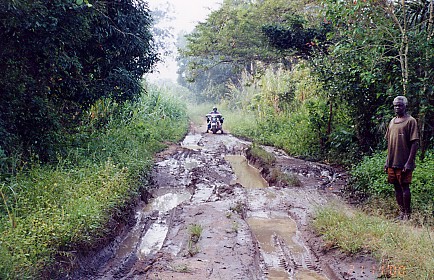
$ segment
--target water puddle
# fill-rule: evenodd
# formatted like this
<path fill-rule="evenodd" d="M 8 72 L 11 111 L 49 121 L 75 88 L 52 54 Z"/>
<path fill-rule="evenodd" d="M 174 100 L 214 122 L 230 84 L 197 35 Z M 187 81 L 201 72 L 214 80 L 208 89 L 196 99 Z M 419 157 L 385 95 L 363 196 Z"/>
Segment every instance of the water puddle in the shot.
<path fill-rule="evenodd" d="M 258 169 L 248 164 L 247 160 L 244 156 L 240 155 L 228 155 L 224 157 L 230 164 L 237 178 L 236 182 L 241 184 L 244 187 L 250 189 L 259 188 L 263 188 L 268 187 L 268 183 L 261 175 Z"/>
<path fill-rule="evenodd" d="M 115 256 L 120 259 L 125 257 L 132 252 L 136 250 L 136 254 L 140 259 L 150 254 L 158 252 L 161 248 L 168 232 L 168 226 L 165 220 L 158 218 L 150 227 L 143 237 L 143 229 L 146 223 L 146 214 L 155 211 L 159 211 L 160 217 L 172 209 L 191 198 L 191 194 L 187 191 L 174 193 L 169 190 L 171 189 L 160 189 L 160 194 L 149 202 L 144 208 L 136 213 L 136 224 L 126 237 L 120 244 Z"/>
<path fill-rule="evenodd" d="M 116 252 L 116 259 L 122 259 L 126 257 L 128 255 L 135 250 L 140 239 L 140 237 L 142 233 L 142 229 L 144 225 L 142 222 L 143 214 L 145 213 L 141 212 L 140 212 L 136 214 L 136 218 L 137 222 L 133 229 L 129 232 L 126 238 L 120 243 L 119 247 Z"/>
<path fill-rule="evenodd" d="M 289 276 L 288 272 L 287 272 L 283 269 L 278 269 L 280 270 L 274 269 L 269 269 L 268 274 L 266 275 L 268 275 L 267 279 L 270 280 L 287 280 Z"/>
<path fill-rule="evenodd" d="M 308 268 L 309 264 L 306 260 L 307 253 L 304 247 L 300 244 L 296 242 L 297 227 L 296 222 L 289 218 L 265 218 L 251 217 L 247 221 L 260 245 L 263 257 L 267 267 L 269 280 L 291 279 L 304 280 L 327 280 L 327 278 Z M 296 272 L 294 276 L 294 270 Z"/>
<path fill-rule="evenodd" d="M 259 218 L 249 218 L 247 221 L 261 246 L 262 250 L 267 253 L 272 253 L 276 252 L 276 243 L 272 237 L 276 235 L 284 239 L 286 245 L 290 248 L 292 252 L 298 253 L 302 253 L 304 250 L 304 248 L 292 240 L 296 234 L 297 228 L 296 223 L 292 219 L 286 218 L 269 219 Z"/>
<path fill-rule="evenodd" d="M 141 259 L 146 256 L 158 252 L 161 248 L 166 237 L 168 230 L 168 226 L 166 221 L 161 221 L 154 223 L 151 227 L 146 233 L 142 239 L 137 254 L 140 260 Z"/>
<path fill-rule="evenodd" d="M 191 195 L 189 192 L 183 192 L 177 193 L 167 192 L 169 193 L 163 194 L 153 199 L 147 204 L 143 210 L 146 212 L 156 211 L 163 212 L 163 213 L 168 211 L 174 208 L 184 202 L 190 199 Z"/>
<path fill-rule="evenodd" d="M 306 270 L 302 270 L 297 273 L 295 278 L 298 280 L 328 280 L 328 278 L 317 273 L 312 271 Z"/>
<path fill-rule="evenodd" d="M 199 150 L 203 149 L 203 147 L 198 145 L 197 143 L 201 140 L 202 136 L 199 134 L 188 134 L 186 136 L 181 144 L 181 147 L 188 149 L 195 150 Z"/>

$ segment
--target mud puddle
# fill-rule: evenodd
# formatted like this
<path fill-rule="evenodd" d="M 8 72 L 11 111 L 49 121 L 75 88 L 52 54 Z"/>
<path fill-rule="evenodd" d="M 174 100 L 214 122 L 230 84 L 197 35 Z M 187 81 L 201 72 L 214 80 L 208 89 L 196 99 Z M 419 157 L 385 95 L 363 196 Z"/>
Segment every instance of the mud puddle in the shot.
<path fill-rule="evenodd" d="M 279 213 L 275 210 L 272 214 L 264 214 L 263 212 L 249 211 L 248 216 L 247 223 L 259 244 L 259 247 L 265 263 L 267 279 L 273 280 L 286 279 L 316 279 L 320 280 L 329 279 L 313 270 L 318 268 L 313 264 L 309 257 L 304 245 L 296 238 L 298 233 L 296 222 L 288 216 L 286 212 Z M 267 181 L 262 177 L 259 170 L 249 164 L 246 158 L 240 155 L 228 155 L 224 158 L 229 161 L 236 177 L 236 182 L 240 184 L 249 191 L 250 189 L 265 188 L 269 186 Z M 278 198 L 272 190 L 269 190 L 261 196 L 266 199 L 264 206 L 269 205 L 271 201 Z M 256 196 L 252 195 L 248 197 L 253 203 L 257 202 Z M 281 217 L 275 217 L 278 213 Z"/>
<path fill-rule="evenodd" d="M 236 177 L 236 180 L 231 183 L 239 183 L 244 187 L 249 189 L 256 188 L 263 188 L 268 187 L 268 183 L 261 175 L 259 170 L 249 164 L 245 156 L 239 155 L 225 155 L 225 160 L 229 162 Z"/>
<path fill-rule="evenodd" d="M 202 136 L 199 134 L 188 134 L 181 143 L 181 147 L 188 148 L 186 149 L 199 150 L 203 148 L 203 147 L 198 145 L 197 143 L 199 142 Z"/>
<path fill-rule="evenodd" d="M 320 244 L 313 242 L 315 236 L 309 233 L 309 222 L 316 208 L 338 199 L 330 190 L 342 183 L 329 167 L 314 164 L 288 157 L 285 153 L 271 147 L 265 147 L 277 157 L 277 166 L 284 172 L 298 175 L 303 185 L 298 187 L 277 187 L 269 184 L 261 177 L 259 169 L 250 165 L 243 154 L 250 143 L 236 138 L 229 134 L 217 135 L 193 132 L 206 130 L 195 127 L 179 146 L 173 147 L 159 156 L 151 175 L 151 184 L 147 189 L 147 197 L 137 208 L 134 225 L 74 273 L 68 279 L 220 279 L 224 280 L 241 279 L 288 279 L 313 280 L 356 279 L 349 270 L 360 263 L 349 262 L 345 259 L 323 255 Z M 376 279 L 367 277 L 360 279 Z"/>

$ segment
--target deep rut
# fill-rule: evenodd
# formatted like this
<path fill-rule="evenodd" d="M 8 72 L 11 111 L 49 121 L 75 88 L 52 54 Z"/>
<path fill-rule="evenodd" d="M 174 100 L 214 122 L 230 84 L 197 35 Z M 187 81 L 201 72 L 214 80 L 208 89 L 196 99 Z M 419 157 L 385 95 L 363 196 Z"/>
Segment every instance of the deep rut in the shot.
<path fill-rule="evenodd" d="M 348 260 L 326 257 L 311 240 L 314 236 L 309 232 L 309 222 L 317 208 L 333 201 L 341 203 L 339 199 L 333 192 L 345 183 L 345 178 L 326 165 L 316 164 L 288 157 L 285 153 L 271 147 L 263 147 L 277 157 L 276 168 L 300 179 L 301 186 L 270 186 L 259 174 L 259 170 L 248 164 L 243 154 L 251 143 L 235 138 L 229 134 L 203 134 L 191 132 L 185 139 L 182 144 L 159 156 L 152 173 L 152 184 L 136 212 L 136 224 L 98 254 L 71 277 L 75 279 L 263 279 L 355 279 L 346 270 L 351 265 Z M 192 240 L 193 230 L 199 231 L 199 238 Z M 362 279 L 376 279 L 366 277 Z"/>

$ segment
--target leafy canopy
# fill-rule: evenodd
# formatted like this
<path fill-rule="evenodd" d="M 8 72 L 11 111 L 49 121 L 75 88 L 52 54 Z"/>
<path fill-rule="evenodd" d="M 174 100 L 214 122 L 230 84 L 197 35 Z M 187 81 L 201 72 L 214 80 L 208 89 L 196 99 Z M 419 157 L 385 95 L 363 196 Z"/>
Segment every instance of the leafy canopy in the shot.
<path fill-rule="evenodd" d="M 0 149 L 5 151 L 6 155 L 21 154 L 27 157 L 34 153 L 44 160 L 52 159 L 56 152 L 56 145 L 60 144 L 66 132 L 70 132 L 75 125 L 81 112 L 99 99 L 110 98 L 119 102 L 134 99 L 141 91 L 140 81 L 143 74 L 150 71 L 158 59 L 154 49 L 150 28 L 152 20 L 146 3 L 129 0 L 88 1 L 53 0 L 49 1 L 2 1 L 0 12 L 0 70 L 2 74 L 0 78 Z"/>

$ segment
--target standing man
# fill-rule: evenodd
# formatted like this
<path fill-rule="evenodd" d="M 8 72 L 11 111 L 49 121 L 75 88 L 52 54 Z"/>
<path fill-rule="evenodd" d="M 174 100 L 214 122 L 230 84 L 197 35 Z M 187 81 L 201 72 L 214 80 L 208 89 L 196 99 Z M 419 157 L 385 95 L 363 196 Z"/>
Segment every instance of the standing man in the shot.
<path fill-rule="evenodd" d="M 385 136 L 387 141 L 387 156 L 384 168 L 388 175 L 388 182 L 394 185 L 396 200 L 400 210 L 400 214 L 396 219 L 403 220 L 409 220 L 411 213 L 411 198 L 410 185 L 412 178 L 412 173 L 415 167 L 415 159 L 418 146 L 419 137 L 417 123 L 415 119 L 407 113 L 408 99 L 404 96 L 397 96 L 393 101 L 393 105 L 396 116 L 390 122 Z"/>

